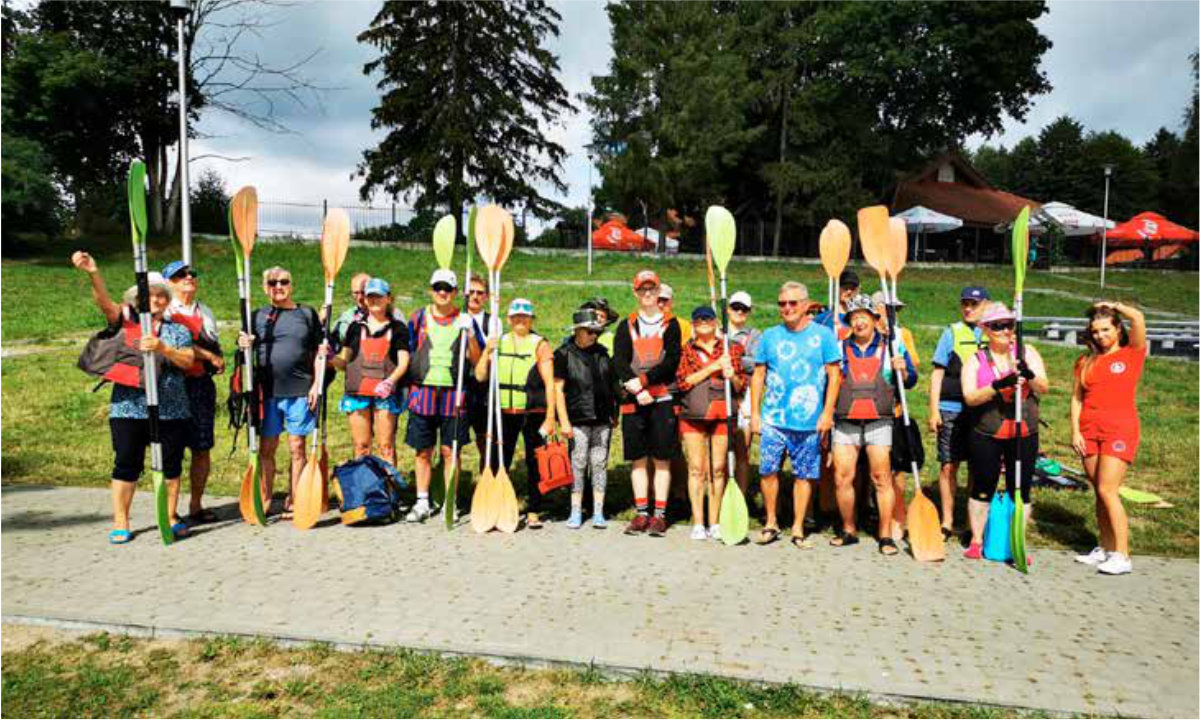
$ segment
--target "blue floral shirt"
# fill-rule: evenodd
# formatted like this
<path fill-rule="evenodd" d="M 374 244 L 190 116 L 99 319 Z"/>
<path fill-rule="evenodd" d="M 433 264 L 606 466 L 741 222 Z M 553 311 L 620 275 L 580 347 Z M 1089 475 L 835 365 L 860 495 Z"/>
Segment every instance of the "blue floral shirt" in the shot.
<path fill-rule="evenodd" d="M 159 415 L 161 420 L 174 420 L 189 419 L 190 409 L 185 387 L 183 372 L 171 363 L 165 363 L 166 371 L 158 378 L 159 398 Z M 114 383 L 109 414 L 110 418 L 127 419 L 148 419 L 144 390 L 121 385 Z M 167 322 L 162 325 L 159 335 L 163 341 L 175 348 L 185 348 L 193 345 L 190 333 L 183 325 Z"/>

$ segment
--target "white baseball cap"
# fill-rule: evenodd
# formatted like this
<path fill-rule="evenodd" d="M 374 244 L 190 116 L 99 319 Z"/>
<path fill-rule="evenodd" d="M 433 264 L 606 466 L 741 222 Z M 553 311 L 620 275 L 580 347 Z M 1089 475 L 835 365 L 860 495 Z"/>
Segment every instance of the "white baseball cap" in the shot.
<path fill-rule="evenodd" d="M 739 303 L 748 307 L 753 307 L 751 297 L 746 291 L 737 291 L 730 297 L 729 302 L 730 304 Z"/>
<path fill-rule="evenodd" d="M 430 286 L 440 283 L 444 283 L 448 284 L 453 288 L 457 289 L 457 277 L 453 270 L 442 268 L 434 271 L 429 282 Z"/>
<path fill-rule="evenodd" d="M 673 289 L 669 284 L 662 283 L 659 290 L 658 297 L 659 298 L 673 299 Z"/>

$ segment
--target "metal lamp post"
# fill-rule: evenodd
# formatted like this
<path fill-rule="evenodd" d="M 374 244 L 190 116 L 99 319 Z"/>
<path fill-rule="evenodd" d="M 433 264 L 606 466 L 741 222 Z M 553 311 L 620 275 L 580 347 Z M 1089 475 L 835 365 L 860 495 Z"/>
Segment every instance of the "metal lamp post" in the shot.
<path fill-rule="evenodd" d="M 179 145 L 182 261 L 191 266 L 192 260 L 188 138 L 187 127 L 187 74 L 185 46 L 185 28 L 187 19 L 191 12 L 190 0 L 170 0 L 170 7 L 176 18 L 178 45 L 177 55 L 178 63 L 179 109 Z"/>
<path fill-rule="evenodd" d="M 1110 180 L 1114 166 L 1111 164 L 1104 164 L 1105 184 L 1105 188 L 1102 231 L 1102 243 L 1101 262 L 1100 285 L 1102 290 L 1105 286 L 1105 279 L 1107 248 L 1107 237 L 1108 207 Z"/>
<path fill-rule="evenodd" d="M 587 240 L 587 274 L 590 276 L 593 270 L 593 248 L 592 229 L 594 208 L 593 197 L 592 172 L 593 166 L 593 157 L 589 152 L 588 157 L 588 188 L 589 192 L 588 197 L 588 212 L 586 232 Z"/>

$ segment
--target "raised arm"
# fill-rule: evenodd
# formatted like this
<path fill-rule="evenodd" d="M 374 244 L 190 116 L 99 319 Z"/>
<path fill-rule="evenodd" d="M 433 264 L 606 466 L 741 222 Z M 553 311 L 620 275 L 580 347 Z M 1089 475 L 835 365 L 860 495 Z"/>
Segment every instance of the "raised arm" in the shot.
<path fill-rule="evenodd" d="M 91 285 L 91 290 L 94 301 L 109 323 L 115 323 L 121 316 L 120 305 L 114 302 L 107 291 L 106 286 L 98 270 L 97 264 L 90 254 L 82 251 L 78 251 L 73 254 L 71 259 L 74 266 L 88 274 Z"/>

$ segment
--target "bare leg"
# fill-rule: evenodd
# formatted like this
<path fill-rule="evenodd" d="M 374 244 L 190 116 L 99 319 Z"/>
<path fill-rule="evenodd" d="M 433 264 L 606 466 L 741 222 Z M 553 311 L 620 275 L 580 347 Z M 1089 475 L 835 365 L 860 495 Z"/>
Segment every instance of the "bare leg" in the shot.
<path fill-rule="evenodd" d="M 708 487 L 708 517 L 710 526 L 719 524 L 720 509 L 728 473 L 727 462 L 729 435 L 714 434 L 711 439 L 712 463 L 712 477 Z"/>
<path fill-rule="evenodd" d="M 654 498 L 656 502 L 668 501 L 672 478 L 671 471 L 672 460 L 666 460 L 652 459 L 654 471 Z"/>
<path fill-rule="evenodd" d="M 414 473 L 418 494 L 423 493 L 427 494 L 430 488 L 432 473 L 432 455 L 435 448 L 430 447 L 415 452 Z"/>
<path fill-rule="evenodd" d="M 178 477 L 171 479 L 166 479 L 165 482 L 167 487 L 168 501 L 168 516 L 172 525 L 180 522 L 178 515 L 178 505 L 181 483 L 181 479 Z"/>
<path fill-rule="evenodd" d="M 189 506 L 189 514 L 196 515 L 202 511 L 202 500 L 211 468 L 211 453 L 207 450 L 191 452 L 191 461 L 189 471 L 189 485 L 190 489 Z"/>
<path fill-rule="evenodd" d="M 942 527 L 948 530 L 953 530 L 955 495 L 959 463 L 945 463 L 941 465 L 938 479 L 942 513 Z"/>
<path fill-rule="evenodd" d="M 284 506 L 290 511 L 296 494 L 296 490 L 300 476 L 303 472 L 307 460 L 306 451 L 306 444 L 307 436 L 289 436 L 289 448 L 291 459 L 290 490 Z"/>
<path fill-rule="evenodd" d="M 690 432 L 681 434 L 688 463 L 688 489 L 693 525 L 704 525 L 704 504 L 706 488 L 710 482 L 709 471 L 709 462 L 710 458 L 709 445 L 710 436 L 703 433 Z"/>
<path fill-rule="evenodd" d="M 279 443 L 279 436 L 271 438 L 262 438 L 259 452 L 261 477 L 260 477 L 262 497 L 267 506 L 268 511 L 273 495 L 274 481 L 277 467 L 276 462 L 276 453 Z"/>
<path fill-rule="evenodd" d="M 838 445 L 833 447 L 834 466 L 835 494 L 838 508 L 842 521 L 842 533 L 852 534 L 856 533 L 855 503 L 856 497 L 854 484 L 859 454 L 859 448 L 852 445 Z"/>
<path fill-rule="evenodd" d="M 1100 455 L 1087 456 L 1083 461 L 1084 469 L 1089 481 L 1093 486 L 1095 497 L 1095 504 L 1099 534 L 1099 546 L 1109 553 L 1115 550 L 1115 543 L 1111 520 L 1108 514 L 1106 505 L 1099 491 L 1098 475 Z"/>
<path fill-rule="evenodd" d="M 777 502 L 779 491 L 778 473 L 761 477 L 761 484 L 766 516 L 765 528 L 778 529 L 777 508 Z"/>
<path fill-rule="evenodd" d="M 749 470 L 749 450 L 752 437 L 748 429 L 736 429 L 734 447 L 735 455 L 735 469 L 734 474 L 739 487 L 745 496 L 748 492 Z"/>
<path fill-rule="evenodd" d="M 878 536 L 880 540 L 892 537 L 892 526 L 896 502 L 893 484 L 891 466 L 890 447 L 884 446 L 867 446 L 867 453 L 871 478 L 875 489 L 879 516 Z"/>
<path fill-rule="evenodd" d="M 1128 518 L 1119 495 L 1119 490 L 1128 469 L 1128 464 L 1118 458 L 1110 456 L 1099 456 L 1097 494 L 1101 500 L 1107 516 L 1112 550 L 1129 558 L 1129 541 Z"/>
<path fill-rule="evenodd" d="M 113 508 L 113 528 L 121 530 L 130 530 L 130 510 L 137 483 L 113 479 L 111 483 L 111 492 Z"/>
<path fill-rule="evenodd" d="M 370 455 L 372 442 L 371 434 L 372 430 L 371 411 L 367 409 L 354 411 L 349 415 L 348 420 L 355 458 Z"/>
<path fill-rule="evenodd" d="M 982 544 L 984 531 L 987 522 L 990 506 L 989 502 L 978 500 L 972 498 L 968 500 L 968 511 L 971 535 L 971 544 Z"/>
<path fill-rule="evenodd" d="M 398 416 L 392 414 L 385 410 L 376 410 L 374 414 L 373 431 L 375 444 L 381 457 L 392 465 L 396 465 L 396 457 L 395 440 Z"/>
<path fill-rule="evenodd" d="M 632 462 L 630 476 L 635 500 L 649 498 L 649 468 L 650 460 L 647 456 L 646 458 L 641 458 Z"/>
<path fill-rule="evenodd" d="M 793 537 L 804 537 L 803 524 L 803 519 L 809 503 L 812 491 L 812 481 L 796 478 L 794 481 L 793 496 L 794 500 L 794 517 L 792 531 Z"/>

